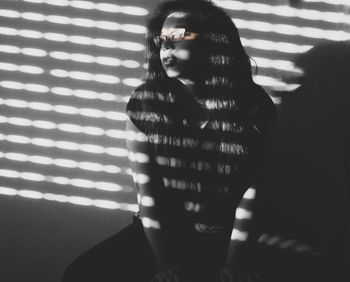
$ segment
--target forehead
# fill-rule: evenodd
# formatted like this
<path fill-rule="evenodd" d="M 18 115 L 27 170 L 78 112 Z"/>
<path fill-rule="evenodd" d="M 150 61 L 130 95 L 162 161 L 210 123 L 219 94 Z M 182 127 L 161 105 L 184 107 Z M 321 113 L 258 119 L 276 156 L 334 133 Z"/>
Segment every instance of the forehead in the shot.
<path fill-rule="evenodd" d="M 162 28 L 162 32 L 166 32 L 171 30 L 175 28 L 191 28 L 191 29 L 195 28 L 195 21 L 194 16 L 187 12 L 173 12 L 167 16 L 163 24 Z M 194 31 L 196 30 L 191 30 Z"/>

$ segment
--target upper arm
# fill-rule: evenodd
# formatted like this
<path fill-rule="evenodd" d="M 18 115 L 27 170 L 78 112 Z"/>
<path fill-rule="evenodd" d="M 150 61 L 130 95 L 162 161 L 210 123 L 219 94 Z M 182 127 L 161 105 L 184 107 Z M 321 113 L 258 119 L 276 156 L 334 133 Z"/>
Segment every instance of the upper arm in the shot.
<path fill-rule="evenodd" d="M 129 158 L 134 182 L 139 194 L 139 197 L 153 197 L 157 195 L 160 190 L 160 179 L 157 170 L 155 162 L 155 151 L 153 146 L 148 140 L 147 136 L 135 126 L 133 122 L 129 119 L 127 119 L 126 124 L 126 142 L 127 148 L 129 152 Z"/>
<path fill-rule="evenodd" d="M 136 157 L 141 163 L 148 163 L 152 155 L 152 152 L 150 144 L 148 143 L 147 136 L 135 126 L 133 122 L 128 118 L 126 122 L 126 142 L 127 148 L 129 151 L 129 158 L 132 163 L 134 162 L 133 158 L 133 154 L 137 154 Z"/>

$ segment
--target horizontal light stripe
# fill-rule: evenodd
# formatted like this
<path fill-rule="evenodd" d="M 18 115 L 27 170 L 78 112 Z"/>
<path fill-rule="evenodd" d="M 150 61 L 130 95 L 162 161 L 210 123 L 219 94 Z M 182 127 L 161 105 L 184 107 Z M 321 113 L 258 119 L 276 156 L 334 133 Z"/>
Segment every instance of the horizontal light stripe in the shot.
<path fill-rule="evenodd" d="M 290 61 L 284 60 L 275 60 L 259 57 L 255 57 L 255 56 L 251 58 L 253 58 L 258 66 L 258 68 L 266 68 L 286 71 L 296 73 L 302 74 L 300 73 L 304 72 L 300 69 L 295 67 L 294 63 Z"/>
<path fill-rule="evenodd" d="M 29 155 L 16 152 L 0 152 L 0 159 L 3 158 L 8 160 L 25 162 L 36 163 L 38 158 L 44 158 L 47 160 L 46 163 L 41 163 L 44 165 L 50 165 L 55 166 L 72 169 L 78 169 L 97 172 L 104 172 L 112 174 L 120 173 L 125 174 L 129 174 L 127 168 L 123 168 L 113 165 L 106 165 L 98 163 L 92 162 L 81 162 L 70 159 L 54 159 L 46 156 L 38 155 Z"/>
<path fill-rule="evenodd" d="M 20 117 L 12 117 L 0 116 L 0 123 L 6 123 L 17 126 L 30 126 L 41 129 L 46 130 L 57 130 L 65 132 L 73 133 L 78 134 L 85 134 L 95 136 L 99 136 L 104 135 L 111 138 L 122 139 L 124 140 L 126 138 L 126 134 L 125 130 L 115 129 L 103 129 L 98 127 L 90 126 L 83 126 L 75 124 L 59 123 L 59 124 L 46 120 L 32 120 Z"/>
<path fill-rule="evenodd" d="M 285 35 L 290 36 L 300 36 L 308 38 L 317 39 L 324 39 L 336 41 L 350 40 L 350 33 L 340 30 L 330 30 L 322 29 L 311 27 L 301 27 L 292 25 L 284 24 L 273 24 L 268 22 L 256 21 L 251 21 L 240 19 L 234 19 L 235 23 L 239 29 L 247 29 L 262 32 L 276 33 Z"/>
<path fill-rule="evenodd" d="M 150 207 L 154 206 L 154 199 L 152 197 L 146 196 L 142 196 L 140 200 L 140 204 L 143 206 L 148 207 Z"/>
<path fill-rule="evenodd" d="M 113 57 L 97 56 L 93 56 L 88 54 L 74 53 L 70 53 L 59 51 L 53 51 L 49 53 L 50 57 L 57 60 L 69 60 L 77 62 L 86 63 L 94 63 L 107 66 L 116 67 L 122 67 L 129 68 L 133 69 L 142 67 L 138 61 L 132 60 L 121 60 L 117 58 Z M 47 52 L 41 49 L 31 48 L 20 48 L 16 46 L 10 45 L 0 45 L 0 52 L 8 53 L 13 54 L 22 54 L 32 56 L 38 56 L 43 57 L 47 56 Z M 31 49 L 31 52 L 28 52 L 28 49 Z"/>
<path fill-rule="evenodd" d="M 35 4 L 45 4 L 57 6 L 69 6 L 75 8 L 91 10 L 93 9 L 104 12 L 113 13 L 121 13 L 134 16 L 144 16 L 148 14 L 147 10 L 141 7 L 135 6 L 122 6 L 110 3 L 97 3 L 89 1 L 65 0 L 22 0 L 28 2 Z"/>
<path fill-rule="evenodd" d="M 143 185 L 144 184 L 145 184 L 149 183 L 150 179 L 151 178 L 147 175 L 139 173 L 133 172 L 132 171 L 132 176 L 135 183 Z"/>
<path fill-rule="evenodd" d="M 142 80 L 137 78 L 126 78 L 122 80 L 122 82 L 123 84 L 128 86 L 131 87 L 137 87 L 142 84 Z"/>
<path fill-rule="evenodd" d="M 12 81 L 4 81 L 0 82 L 2 87 L 8 88 L 16 90 L 20 90 L 24 89 L 31 92 L 42 93 L 48 92 L 49 90 L 49 88 L 45 85 L 35 83 L 31 83 L 23 84 L 18 82 Z"/>
<path fill-rule="evenodd" d="M 132 162 L 143 163 L 149 163 L 150 161 L 149 155 L 147 155 L 143 153 L 133 152 L 129 152 L 128 156 L 130 161 Z"/>
<path fill-rule="evenodd" d="M 112 57 L 93 56 L 88 54 L 74 53 L 70 53 L 59 51 L 53 51 L 49 53 L 49 56 L 55 59 L 62 60 L 68 60 L 85 63 L 96 63 L 98 64 L 110 66 L 117 67 L 121 66 L 127 68 L 137 68 L 141 67 L 141 65 L 138 61 L 132 60 L 122 60 Z"/>
<path fill-rule="evenodd" d="M 237 219 L 251 219 L 253 215 L 251 211 L 241 208 L 237 208 L 236 210 L 235 217 Z"/>
<path fill-rule="evenodd" d="M 44 69 L 36 66 L 30 65 L 18 65 L 6 62 L 0 62 L 0 70 L 9 71 L 14 71 L 26 73 L 31 74 L 42 74 L 44 73 Z"/>
<path fill-rule="evenodd" d="M 191 181 L 187 181 L 179 179 L 170 178 L 164 177 L 162 177 L 162 179 L 164 187 L 167 187 L 180 190 L 192 191 L 194 192 L 201 193 L 202 189 L 202 184 L 199 182 Z M 219 189 L 218 187 L 217 191 Z"/>
<path fill-rule="evenodd" d="M 284 82 L 279 79 L 266 76 L 258 75 L 253 76 L 253 78 L 256 83 L 263 86 L 269 87 L 277 91 L 292 91 L 299 87 L 301 85 L 299 84 L 289 84 Z"/>
<path fill-rule="evenodd" d="M 259 14 L 267 14 L 285 17 L 296 18 L 300 18 L 305 20 L 316 21 L 321 21 L 331 23 L 350 23 L 350 16 L 345 14 L 341 12 L 326 12 L 315 10 L 298 8 L 294 8 L 286 5 L 271 5 L 259 3 L 250 2 L 234 1 L 232 0 L 228 1 L 216 0 L 215 3 L 219 6 L 226 9 L 238 11 L 246 11 Z"/>
<path fill-rule="evenodd" d="M 193 148 L 199 145 L 199 140 L 194 138 L 173 136 L 168 136 L 155 133 L 147 134 L 148 141 L 155 144 L 162 144 L 176 147 L 189 148 Z M 222 142 L 216 146 L 212 146 L 213 144 L 204 144 L 209 146 L 205 146 L 204 147 L 202 143 L 202 149 L 209 151 L 217 151 L 222 153 L 239 155 L 243 155 L 247 154 L 247 149 L 244 145 L 237 143 L 230 143 Z"/>
<path fill-rule="evenodd" d="M 314 249 L 309 245 L 298 241 L 294 239 L 284 238 L 280 236 L 264 233 L 258 239 L 258 243 L 266 245 L 272 247 L 276 247 L 282 249 L 298 252 L 308 253 L 314 255 L 322 255 L 322 254 Z"/>
<path fill-rule="evenodd" d="M 115 183 L 107 182 L 95 181 L 88 179 L 81 179 L 77 178 L 71 179 L 63 176 L 59 176 L 45 175 L 37 173 L 31 172 L 22 172 L 10 169 L 0 169 L 0 177 L 7 178 L 19 178 L 31 181 L 43 181 L 56 184 L 63 185 L 69 185 L 81 188 L 88 189 L 94 189 L 111 192 L 132 192 L 133 188 L 125 186 L 125 187 Z M 36 159 L 36 163 L 41 164 L 49 165 L 48 158 L 38 157 Z M 33 161 L 36 158 L 32 158 Z"/>
<path fill-rule="evenodd" d="M 243 196 L 244 199 L 248 199 L 251 200 L 255 199 L 256 195 L 256 189 L 254 188 L 249 188 L 245 193 Z"/>
<path fill-rule="evenodd" d="M 147 217 L 143 217 L 141 218 L 143 226 L 144 228 L 148 228 L 159 229 L 161 228 L 159 221 L 157 221 Z"/>
<path fill-rule="evenodd" d="M 274 51 L 280 52 L 283 53 L 288 53 L 295 54 L 304 53 L 311 49 L 314 46 L 310 45 L 298 45 L 293 43 L 283 42 L 278 42 L 267 40 L 246 38 L 242 37 L 241 39 L 242 43 L 245 47 L 248 47 L 261 50 Z"/>
<path fill-rule="evenodd" d="M 127 130 L 126 133 L 126 139 L 130 141 L 145 142 L 147 141 L 147 138 L 145 134 L 141 132 L 136 132 L 132 130 Z M 131 122 L 129 119 L 128 120 Z"/>
<path fill-rule="evenodd" d="M 50 139 L 46 138 L 30 138 L 26 136 L 18 135 L 5 135 L 0 133 L 0 141 L 7 141 L 12 143 L 31 144 L 31 145 L 49 147 L 72 151 L 82 151 L 87 153 L 100 154 L 105 154 L 115 156 L 121 158 L 125 158 L 128 156 L 128 152 L 125 148 L 111 147 L 103 147 L 98 145 L 92 144 L 80 144 L 75 142 L 55 140 Z M 135 161 L 142 162 L 147 162 L 148 158 L 145 154 L 136 153 L 138 154 L 133 154 Z"/>
<path fill-rule="evenodd" d="M 16 29 L 8 27 L 0 27 L 0 34 L 5 35 L 12 36 L 16 36 L 35 39 L 39 39 L 52 41 L 59 42 L 68 42 L 76 44 L 85 45 L 92 45 L 103 48 L 118 48 L 123 50 L 139 52 L 145 50 L 145 45 L 139 43 L 127 41 L 118 41 L 110 39 L 102 38 L 94 38 L 86 36 L 72 35 L 68 35 L 60 33 L 52 33 L 48 32 L 44 33 L 36 30 Z"/>
<path fill-rule="evenodd" d="M 4 99 L 0 98 L 0 105 L 4 105 L 6 106 L 18 108 L 25 108 L 34 110 L 45 111 L 51 111 L 60 113 L 64 114 L 75 115 L 79 115 L 91 118 L 103 118 L 111 120 L 125 121 L 127 117 L 126 113 L 121 112 L 111 111 L 103 111 L 98 109 L 86 108 L 79 108 L 67 105 L 54 105 L 46 103 L 34 102 L 28 102 L 24 100 L 16 99 Z"/>
<path fill-rule="evenodd" d="M 349 3 L 345 3 L 346 0 L 303 0 L 304 2 L 313 3 L 323 3 L 331 5 L 335 5 L 350 6 L 350 1 Z"/>
<path fill-rule="evenodd" d="M 21 12 L 13 10 L 0 9 L 0 17 L 11 18 L 21 18 L 26 20 L 55 23 L 56 24 L 70 25 L 89 28 L 94 28 L 114 31 L 118 30 L 131 33 L 144 34 L 146 33 L 146 27 L 140 25 L 134 24 L 120 24 L 115 22 L 107 21 L 98 21 L 90 19 L 84 18 L 72 18 L 60 15 L 46 15 L 39 13 L 25 12 Z"/>
<path fill-rule="evenodd" d="M 202 208 L 200 204 L 195 202 L 189 201 L 184 201 L 184 207 L 185 211 L 199 213 L 201 209 Z"/>
<path fill-rule="evenodd" d="M 39 57 L 43 57 L 47 56 L 47 52 L 44 50 L 36 48 L 21 48 L 16 46 L 10 45 L 0 45 L 0 52 L 16 54 L 20 54 L 19 53 L 30 56 Z"/>
<path fill-rule="evenodd" d="M 88 100 L 96 99 L 104 101 L 108 101 L 121 102 L 125 103 L 126 98 L 125 97 L 121 95 L 104 92 L 98 92 L 86 89 L 69 89 L 71 88 L 62 87 L 56 86 L 58 87 L 51 87 L 50 92 L 56 95 L 65 96 L 74 96 L 83 99 L 90 99 Z M 1 81 L 0 84 L 1 86 Z"/>
<path fill-rule="evenodd" d="M 102 74 L 97 74 L 79 71 L 69 71 L 61 69 L 53 69 L 49 70 L 50 75 L 57 77 L 64 78 L 69 78 L 78 80 L 91 81 L 108 84 L 116 84 L 120 83 L 120 78 L 112 75 Z"/>
<path fill-rule="evenodd" d="M 78 97 L 84 99 L 98 99 L 104 101 L 112 101 L 125 103 L 129 100 L 129 96 L 125 96 L 121 95 L 104 92 L 96 92 L 91 90 L 83 89 L 72 89 L 64 87 L 58 87 L 60 86 L 49 88 L 48 86 L 36 83 L 24 83 L 17 81 L 0 81 L 0 87 L 8 88 L 15 90 L 24 90 L 32 92 L 41 93 L 51 92 L 51 93 L 62 96 L 73 96 Z"/>
<path fill-rule="evenodd" d="M 97 207 L 101 208 L 121 210 L 131 212 L 138 212 L 138 204 L 121 203 L 113 201 L 102 199 L 93 199 L 85 197 L 73 196 L 69 196 L 60 194 L 48 193 L 42 193 L 37 191 L 24 189 L 18 190 L 13 188 L 1 186 L 0 189 L 0 195 L 9 196 L 18 196 L 26 198 L 35 199 L 42 199 L 50 201 L 58 202 L 63 203 L 68 203 L 78 205 Z"/>
<path fill-rule="evenodd" d="M 242 241 L 246 241 L 248 238 L 248 232 L 237 230 L 239 229 L 233 229 L 231 235 L 231 240 Z"/>

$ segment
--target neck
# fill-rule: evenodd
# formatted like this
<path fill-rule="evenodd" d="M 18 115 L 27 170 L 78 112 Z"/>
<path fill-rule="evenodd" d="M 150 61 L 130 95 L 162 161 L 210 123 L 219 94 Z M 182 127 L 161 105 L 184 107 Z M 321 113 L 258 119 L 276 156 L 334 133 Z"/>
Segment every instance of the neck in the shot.
<path fill-rule="evenodd" d="M 196 102 L 200 104 L 201 104 L 199 99 L 201 98 L 200 87 L 197 85 L 200 85 L 193 80 L 185 78 L 178 78 L 178 79 L 181 83 L 181 85 L 187 94 L 189 94 L 187 97 L 191 98 Z"/>
<path fill-rule="evenodd" d="M 201 125 L 205 125 L 208 119 L 210 112 L 206 107 L 203 101 L 201 101 L 201 95 L 203 90 L 200 89 L 199 84 L 193 81 L 188 79 L 178 78 L 179 81 L 183 90 L 179 94 L 181 95 L 179 101 L 182 101 L 182 107 L 183 113 L 190 123 L 198 123 Z M 206 122 L 203 124 L 203 120 Z"/>

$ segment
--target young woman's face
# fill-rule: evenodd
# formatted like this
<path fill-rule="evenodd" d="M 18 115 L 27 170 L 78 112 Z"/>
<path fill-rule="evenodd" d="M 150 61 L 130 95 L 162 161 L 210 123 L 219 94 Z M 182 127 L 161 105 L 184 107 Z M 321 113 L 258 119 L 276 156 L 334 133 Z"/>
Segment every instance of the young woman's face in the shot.
<path fill-rule="evenodd" d="M 170 14 L 165 20 L 161 31 L 160 52 L 160 58 L 164 69 L 169 77 L 174 78 L 180 78 L 194 80 L 198 71 L 198 64 L 195 63 L 196 54 L 198 49 L 198 33 L 190 29 L 193 25 L 191 18 L 193 18 L 186 13 L 182 12 L 175 12 Z"/>

